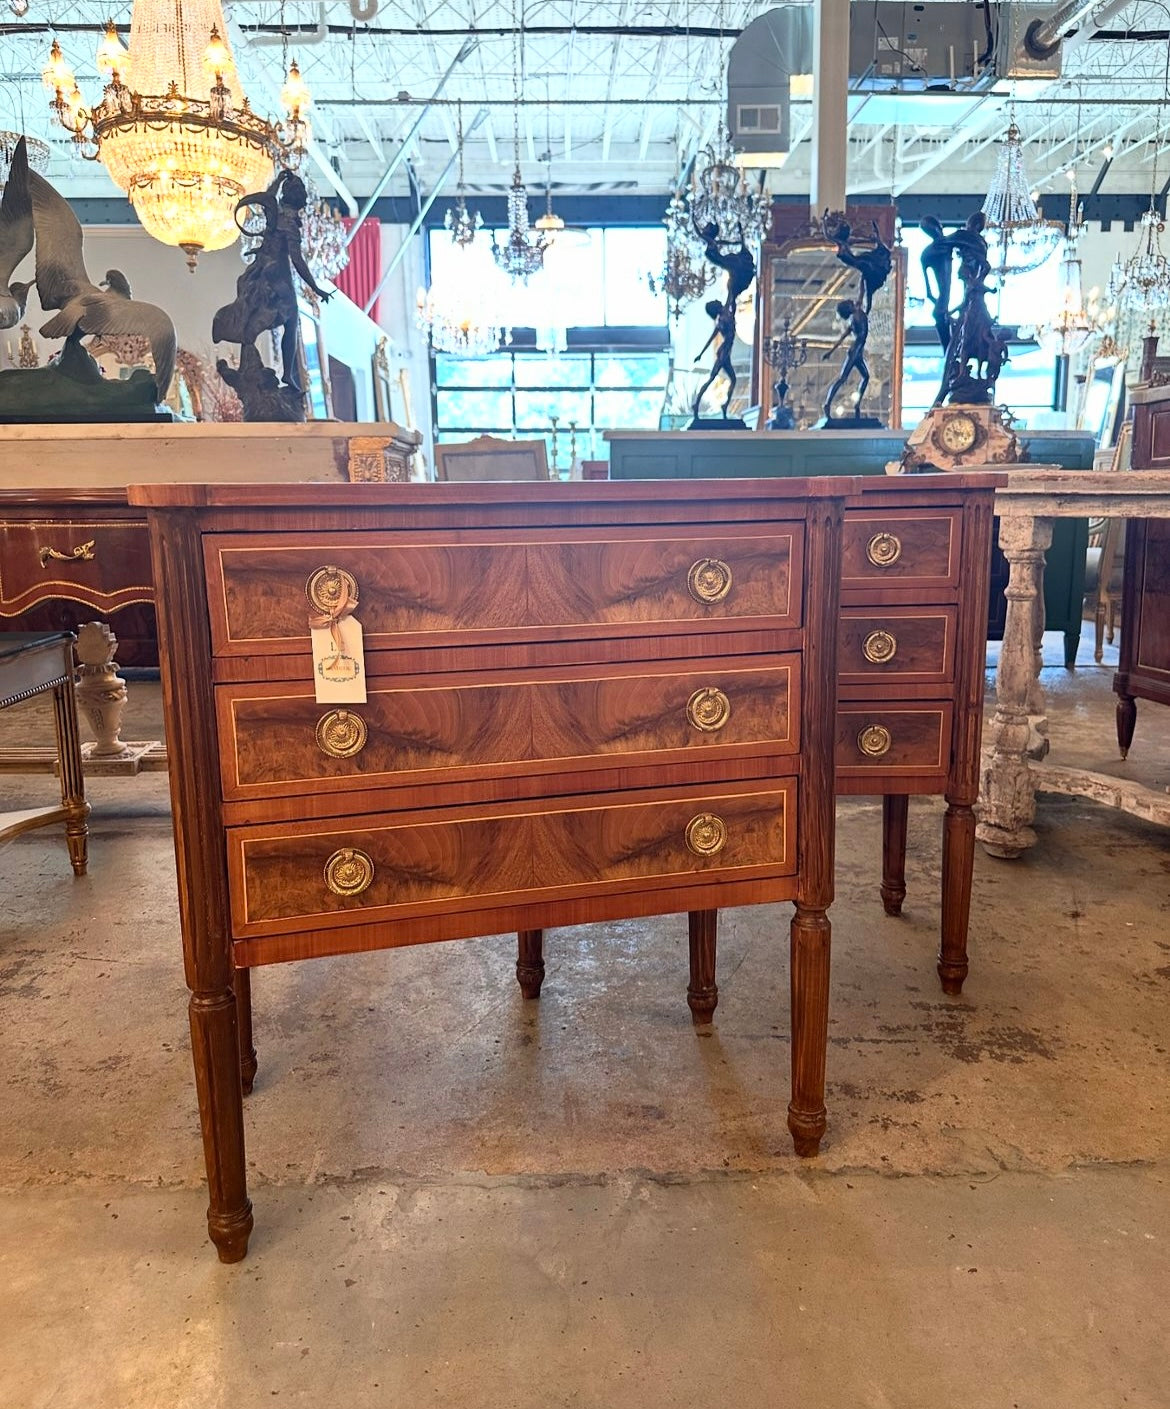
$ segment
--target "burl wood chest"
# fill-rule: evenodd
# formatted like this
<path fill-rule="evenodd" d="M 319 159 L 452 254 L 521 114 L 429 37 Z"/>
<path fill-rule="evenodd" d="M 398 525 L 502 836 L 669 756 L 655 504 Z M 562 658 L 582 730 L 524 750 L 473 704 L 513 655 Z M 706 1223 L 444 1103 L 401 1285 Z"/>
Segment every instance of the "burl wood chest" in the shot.
<path fill-rule="evenodd" d="M 857 482 L 836 481 L 329 486 L 160 486 L 131 488 L 130 503 L 148 509 L 158 607 L 186 971 L 210 1195 L 209 1232 L 225 1262 L 244 1256 L 253 1219 L 245 1185 L 242 1096 L 256 1068 L 250 1040 L 249 968 L 266 963 L 516 930 L 520 937 L 518 976 L 526 995 L 539 993 L 544 927 L 683 911 L 690 915 L 692 1013 L 705 1022 L 715 1006 L 715 915 L 722 906 L 791 899 L 792 1091 L 788 1122 L 798 1153 L 814 1154 L 823 1133 L 833 841 L 837 620 L 842 504 Z M 360 621 L 365 701 L 318 702 L 309 631 L 346 633 Z"/>

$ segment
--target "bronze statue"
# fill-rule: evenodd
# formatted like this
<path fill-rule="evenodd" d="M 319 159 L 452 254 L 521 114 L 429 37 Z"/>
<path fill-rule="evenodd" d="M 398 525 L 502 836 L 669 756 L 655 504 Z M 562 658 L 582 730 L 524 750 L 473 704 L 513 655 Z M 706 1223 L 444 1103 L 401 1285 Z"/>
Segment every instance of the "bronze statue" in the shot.
<path fill-rule="evenodd" d="M 986 306 L 987 276 L 990 272 L 987 244 L 982 232 L 985 224 L 983 212 L 977 212 L 969 218 L 964 227 L 948 237 L 947 242 L 959 256 L 958 276 L 965 289 L 958 311 L 950 319 L 950 332 L 941 386 L 934 402 L 937 407 L 947 398 L 953 404 L 981 405 L 990 404 L 995 382 L 1008 356 L 1006 338 L 991 317 Z"/>
<path fill-rule="evenodd" d="M 727 273 L 727 290 L 723 305 L 732 312 L 739 297 L 747 290 L 756 274 L 756 264 L 753 256 L 747 246 L 741 226 L 736 241 L 720 241 L 718 227 L 715 222 L 711 222 L 699 229 L 696 224 L 696 231 L 703 242 L 706 259 Z"/>
<path fill-rule="evenodd" d="M 822 221 L 823 232 L 836 246 L 836 256 L 839 261 L 858 272 L 861 280 L 860 301 L 866 316 L 871 312 L 873 297 L 888 279 L 892 268 L 892 249 L 882 241 L 876 222 L 872 222 L 874 247 L 857 252 L 852 249 L 852 227 L 842 219 L 830 229 L 830 218 L 827 211 Z"/>
<path fill-rule="evenodd" d="M 847 323 L 834 346 L 822 354 L 822 360 L 828 360 L 840 347 L 848 337 L 852 336 L 853 342 L 840 372 L 826 394 L 823 406 L 823 413 L 827 422 L 835 422 L 831 409 L 833 400 L 839 393 L 854 370 L 858 370 L 860 382 L 857 400 L 852 418 L 838 418 L 840 422 L 848 419 L 861 420 L 861 403 L 870 381 L 870 373 L 864 357 L 864 351 L 869 331 L 868 313 L 858 301 L 846 299 L 837 304 L 837 315 Z"/>
<path fill-rule="evenodd" d="M 726 420 L 737 379 L 731 359 L 735 333 L 734 307 L 711 300 L 705 306 L 707 314 L 714 319 L 714 326 L 710 336 L 694 360 L 698 362 L 711 344 L 718 339 L 715 356 L 710 374 L 697 393 L 693 405 L 696 422 L 700 419 L 700 409 L 703 397 L 720 373 L 726 375 L 729 384 L 723 407 L 723 419 Z"/>
<path fill-rule="evenodd" d="M 951 329 L 950 297 L 954 246 L 946 236 L 937 217 L 927 216 L 920 223 L 920 228 L 932 238 L 921 253 L 920 260 L 926 294 L 932 308 L 932 315 L 941 346 L 945 354 L 950 341 Z"/>
<path fill-rule="evenodd" d="M 237 224 L 241 210 L 254 206 L 262 212 L 264 224 L 251 261 L 237 281 L 236 300 L 215 312 L 212 328 L 212 339 L 240 344 L 240 367 L 234 370 L 221 358 L 216 363 L 221 377 L 240 394 L 246 420 L 305 420 L 304 392 L 298 372 L 299 313 L 292 270 L 324 302 L 332 296 L 317 285 L 302 253 L 301 215 L 308 201 L 305 184 L 294 172 L 282 169 L 266 191 L 245 196 L 236 205 Z M 281 329 L 282 380 L 263 364 L 254 343 L 262 333 Z"/>

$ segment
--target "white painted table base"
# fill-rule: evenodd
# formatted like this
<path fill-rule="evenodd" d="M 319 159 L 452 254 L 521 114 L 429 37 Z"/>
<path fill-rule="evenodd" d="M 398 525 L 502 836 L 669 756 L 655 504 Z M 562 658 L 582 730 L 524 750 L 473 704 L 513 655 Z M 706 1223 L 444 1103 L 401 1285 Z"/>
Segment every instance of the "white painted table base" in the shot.
<path fill-rule="evenodd" d="M 1011 468 L 1008 486 L 996 492 L 996 512 L 1000 517 L 1000 545 L 1009 564 L 1006 619 L 996 682 L 996 710 L 986 733 L 977 837 L 989 854 L 1008 859 L 1017 857 L 1034 844 L 1035 793 L 1039 788 L 1084 796 L 1149 820 L 1170 825 L 1170 795 L 1095 773 L 1039 762 L 1049 751 L 1048 724 L 1040 679 L 1044 553 L 1051 543 L 1053 520 L 1060 517 L 1170 518 L 1170 473 L 1159 471 L 1110 473 L 1068 472 L 1039 466 Z"/>

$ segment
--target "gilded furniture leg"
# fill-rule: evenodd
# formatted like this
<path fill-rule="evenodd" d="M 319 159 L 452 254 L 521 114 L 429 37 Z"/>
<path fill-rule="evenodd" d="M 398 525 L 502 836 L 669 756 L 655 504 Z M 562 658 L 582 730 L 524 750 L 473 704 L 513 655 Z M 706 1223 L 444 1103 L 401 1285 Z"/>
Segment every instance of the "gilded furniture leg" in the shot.
<path fill-rule="evenodd" d="M 66 812 L 66 841 L 72 869 L 77 876 L 86 875 L 89 806 L 85 799 L 76 700 L 74 684 L 70 681 L 53 687 L 54 720 L 60 775 L 62 805 Z"/>
<path fill-rule="evenodd" d="M 518 956 L 516 966 L 516 975 L 524 999 L 539 999 L 545 971 L 543 956 L 543 930 L 538 929 L 518 931 Z"/>
<path fill-rule="evenodd" d="M 240 1054 L 240 1072 L 243 1095 L 248 1095 L 252 1091 L 258 1066 L 253 1036 L 250 968 L 235 968 L 233 985 L 236 1004 Z"/>
<path fill-rule="evenodd" d="M 996 679 L 996 709 L 988 731 L 990 759 L 983 771 L 977 837 L 991 855 L 1014 859 L 1034 844 L 1035 788 L 1029 765 L 1032 739 L 1031 716 L 1043 714 L 1043 694 L 1039 683 L 1038 614 L 1043 612 L 1042 581 L 1044 554 L 1051 542 L 1052 520 L 1021 515 L 1001 516 L 1000 543 L 1009 564 L 1006 619 Z"/>
<path fill-rule="evenodd" d="M 909 797 L 903 794 L 885 794 L 883 800 L 883 868 L 880 892 L 885 912 L 892 916 L 900 915 L 906 893 L 905 868 Z"/>
<path fill-rule="evenodd" d="M 695 1026 L 703 1026 L 711 1023 L 718 1000 L 718 989 L 715 981 L 718 910 L 704 910 L 688 912 L 689 936 L 689 979 L 687 999 Z"/>
<path fill-rule="evenodd" d="M 828 1014 L 831 926 L 825 910 L 810 907 L 798 901 L 791 925 L 792 1093 L 787 1122 L 798 1157 L 816 1156 L 826 1127 L 825 1084 Z"/>

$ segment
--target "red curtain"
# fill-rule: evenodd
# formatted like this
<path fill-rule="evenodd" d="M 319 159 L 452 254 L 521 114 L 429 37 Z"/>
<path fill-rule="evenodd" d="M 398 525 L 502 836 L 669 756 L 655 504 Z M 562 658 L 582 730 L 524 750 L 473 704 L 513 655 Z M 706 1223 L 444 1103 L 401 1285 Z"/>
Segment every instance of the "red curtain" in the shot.
<path fill-rule="evenodd" d="M 362 310 L 377 286 L 381 275 L 381 224 L 376 218 L 366 218 L 349 247 L 349 262 L 336 279 L 336 286 Z M 379 304 L 375 303 L 369 314 L 372 319 L 378 322 Z M 351 229 L 355 221 L 351 218 L 344 221 L 347 230 Z"/>

